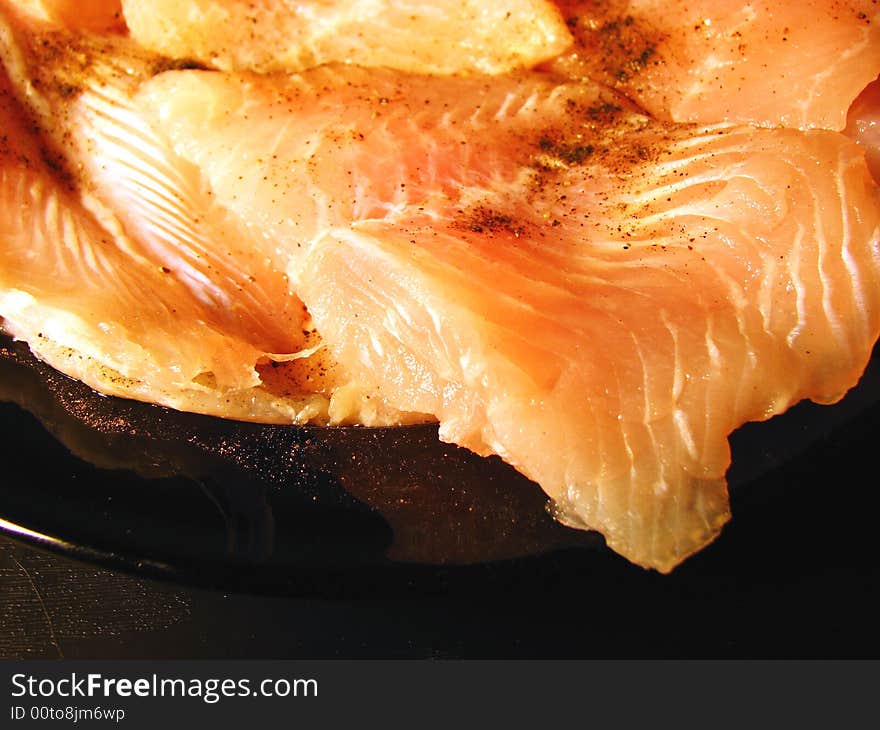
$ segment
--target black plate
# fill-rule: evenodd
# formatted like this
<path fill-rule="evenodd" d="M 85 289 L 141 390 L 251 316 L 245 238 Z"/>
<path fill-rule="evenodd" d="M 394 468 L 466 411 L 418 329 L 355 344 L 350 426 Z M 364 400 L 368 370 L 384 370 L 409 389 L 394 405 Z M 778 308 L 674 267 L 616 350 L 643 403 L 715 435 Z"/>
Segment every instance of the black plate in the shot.
<path fill-rule="evenodd" d="M 437 440 L 435 426 L 389 429 L 276 427 L 225 421 L 99 395 L 35 360 L 23 344 L 0 340 L 0 422 L 3 428 L 4 476 L 0 490 L 0 530 L 14 538 L 82 559 L 193 584 L 262 593 L 306 595 L 369 594 L 456 589 L 483 590 L 541 574 L 541 581 L 589 576 L 598 586 L 621 579 L 670 580 L 631 566 L 606 548 L 600 536 L 561 527 L 548 516 L 542 490 L 496 458 L 484 459 Z M 868 566 L 872 586 L 876 585 L 873 514 L 878 504 L 873 474 L 859 471 L 870 464 L 880 418 L 880 358 L 875 356 L 860 385 L 835 407 L 802 404 L 772 421 L 743 427 L 732 438 L 734 459 L 730 477 L 734 519 L 716 543 L 686 563 L 673 575 L 769 574 L 787 561 L 806 559 L 795 571 L 825 570 L 842 560 L 851 566 Z"/>

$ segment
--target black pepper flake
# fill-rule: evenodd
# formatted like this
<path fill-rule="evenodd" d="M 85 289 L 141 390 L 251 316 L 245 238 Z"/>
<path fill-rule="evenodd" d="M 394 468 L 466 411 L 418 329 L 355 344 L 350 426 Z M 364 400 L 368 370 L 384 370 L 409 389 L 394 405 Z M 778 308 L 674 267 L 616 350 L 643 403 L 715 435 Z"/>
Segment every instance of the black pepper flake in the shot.
<path fill-rule="evenodd" d="M 522 222 L 517 222 L 513 216 L 483 205 L 478 205 L 463 212 L 464 220 L 455 226 L 476 233 L 488 233 L 503 232 L 512 233 L 515 237 L 519 237 L 525 233 L 526 225 Z"/>
<path fill-rule="evenodd" d="M 572 165 L 583 164 L 595 151 L 595 147 L 591 144 L 569 144 L 556 141 L 549 136 L 542 136 L 538 142 L 539 149 L 549 157 L 567 164 Z"/>

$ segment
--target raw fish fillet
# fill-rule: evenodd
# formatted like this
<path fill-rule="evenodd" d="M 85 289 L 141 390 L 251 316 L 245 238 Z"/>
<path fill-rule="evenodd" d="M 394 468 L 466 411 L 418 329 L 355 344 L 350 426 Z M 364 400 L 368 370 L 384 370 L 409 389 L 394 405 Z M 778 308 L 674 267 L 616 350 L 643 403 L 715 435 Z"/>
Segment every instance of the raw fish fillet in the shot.
<path fill-rule="evenodd" d="M 387 406 L 355 384 L 325 350 L 300 299 L 292 292 L 278 248 L 215 204 L 196 167 L 174 154 L 131 106 L 131 91 L 168 62 L 138 49 L 126 38 L 81 36 L 29 21 L 24 30 L 12 23 L 0 22 L 0 52 L 16 82 L 14 90 L 4 75 L 3 117 L 7 146 L 3 182 L 4 210 L 20 210 L 21 216 L 4 216 L 0 273 L 0 311 L 6 330 L 29 343 L 38 356 L 104 392 L 231 418 L 276 422 L 357 422 L 375 425 L 425 419 Z M 12 98 L 19 89 L 24 89 L 29 115 Z"/>
<path fill-rule="evenodd" d="M 602 531 L 611 547 L 638 564 L 667 571 L 713 538 L 729 516 L 725 478 L 729 433 L 746 421 L 768 418 L 804 398 L 832 403 L 858 380 L 880 331 L 880 199 L 860 146 L 835 131 L 762 129 L 728 123 L 699 126 L 652 119 L 615 92 L 582 78 L 567 84 L 548 72 L 443 77 L 333 63 L 298 75 L 264 75 L 185 70 L 193 60 L 163 58 L 122 35 L 80 35 L 61 14 L 39 14 L 8 6 L 0 24 L 0 126 L 0 195 L 6 215 L 0 219 L 0 313 L 4 327 L 56 367 L 105 392 L 227 417 L 282 422 L 398 423 L 436 418 L 442 438 L 484 454 L 497 454 L 544 487 L 562 521 Z"/>
<path fill-rule="evenodd" d="M 255 3 L 244 0 L 123 0 L 124 17 L 133 35 L 143 46 L 170 57 L 195 60 L 225 70 L 236 69 L 261 71 L 298 70 L 336 61 L 366 66 L 386 66 L 415 72 L 439 74 L 476 72 L 494 74 L 534 65 L 565 51 L 572 39 L 556 7 L 548 0 L 517 0 L 496 4 L 470 0 L 436 3 L 419 0 L 320 0 Z"/>
<path fill-rule="evenodd" d="M 585 76 L 619 89 L 654 116 L 682 122 L 711 123 L 724 121 L 841 130 L 845 125 L 847 109 L 862 89 L 880 73 L 880 7 L 875 0 L 760 0 L 748 3 L 719 0 L 560 0 L 559 5 L 576 40 L 574 49 L 552 63 L 553 70 L 576 77 Z"/>
<path fill-rule="evenodd" d="M 712 539 L 729 516 L 725 475 L 730 459 L 727 435 L 744 422 L 768 418 L 804 398 L 831 403 L 855 384 L 866 363 L 880 328 L 880 201 L 858 146 L 837 132 L 669 124 L 647 118 L 614 94 L 589 83 L 559 84 L 539 74 L 492 79 L 434 78 L 336 66 L 282 79 L 184 70 L 160 74 L 141 88 L 136 101 L 178 154 L 202 170 L 217 202 L 289 252 L 288 274 L 333 356 L 392 405 L 435 415 L 443 438 L 484 454 L 497 454 L 544 487 L 567 522 L 600 530 L 612 548 L 633 561 L 665 572 Z"/>
<path fill-rule="evenodd" d="M 252 364 L 261 355 L 250 344 L 222 336 L 210 309 L 200 305 L 178 281 L 142 255 L 121 234 L 108 231 L 84 205 L 76 191 L 54 174 L 55 161 L 48 158 L 30 123 L 15 105 L 6 76 L 0 77 L 0 122 L 3 132 L 0 144 L 0 205 L 7 213 L 0 217 L 0 309 L 6 331 L 29 342 L 34 351 L 56 367 L 108 393 L 146 398 L 178 407 L 209 410 L 195 380 L 206 372 L 222 382 L 253 381 Z"/>

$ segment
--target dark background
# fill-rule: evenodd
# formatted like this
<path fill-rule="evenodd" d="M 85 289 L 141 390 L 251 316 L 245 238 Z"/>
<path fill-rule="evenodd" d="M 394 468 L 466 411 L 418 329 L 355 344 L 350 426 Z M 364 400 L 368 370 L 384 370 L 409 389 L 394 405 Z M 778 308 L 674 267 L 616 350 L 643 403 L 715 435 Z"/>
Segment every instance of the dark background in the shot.
<path fill-rule="evenodd" d="M 877 365 L 844 403 L 832 409 L 804 406 L 769 423 L 749 425 L 733 437 L 732 520 L 718 540 L 667 576 L 636 568 L 606 549 L 596 537 L 564 529 L 548 519 L 540 491 L 495 460 L 482 460 L 436 443 L 431 428 L 389 432 L 282 429 L 231 424 L 100 397 L 34 362 L 7 341 L 0 375 L 3 472 L 0 495 L 0 657 L 130 658 L 539 657 L 876 657 L 880 655 L 876 445 L 880 427 Z"/>

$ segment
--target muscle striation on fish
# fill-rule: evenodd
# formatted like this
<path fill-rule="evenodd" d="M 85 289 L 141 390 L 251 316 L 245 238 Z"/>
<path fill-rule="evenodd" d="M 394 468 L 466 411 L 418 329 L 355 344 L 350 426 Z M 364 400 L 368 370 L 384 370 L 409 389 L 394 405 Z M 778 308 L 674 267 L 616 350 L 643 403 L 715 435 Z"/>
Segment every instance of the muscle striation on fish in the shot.
<path fill-rule="evenodd" d="M 512 35 L 486 40 L 463 2 L 443 30 L 469 48 L 454 67 L 431 66 L 446 36 L 428 37 L 400 64 L 375 49 L 396 54 L 430 13 L 395 20 L 389 4 L 369 3 L 377 35 L 357 42 L 345 30 L 350 20 L 336 3 L 285 3 L 253 19 L 266 43 L 248 44 L 240 25 L 215 25 L 252 3 L 205 1 L 154 5 L 141 19 L 168 48 L 149 40 L 135 19 L 148 4 L 123 0 L 133 34 L 64 16 L 70 4 L 0 0 L 0 316 L 4 329 L 65 373 L 107 393 L 219 416 L 282 423 L 362 423 L 370 426 L 437 420 L 441 437 L 484 455 L 496 454 L 535 481 L 552 499 L 557 519 L 600 531 L 614 550 L 641 566 L 667 571 L 713 539 L 728 518 L 729 433 L 804 400 L 833 403 L 858 381 L 880 332 L 880 188 L 872 181 L 863 149 L 873 146 L 869 111 L 854 109 L 845 137 L 840 111 L 875 76 L 875 24 L 830 18 L 828 44 L 816 48 L 826 74 L 802 63 L 803 86 L 783 53 L 772 84 L 785 83 L 787 98 L 753 104 L 760 34 L 784 30 L 800 56 L 806 41 L 784 5 L 716 6 L 711 18 L 696 4 L 687 12 L 712 21 L 690 28 L 699 40 L 683 62 L 675 34 L 654 26 L 656 48 L 615 74 L 582 54 L 598 38 L 645 40 L 647 3 L 562 3 L 579 44 L 542 70 L 521 70 L 560 53 L 570 40 L 552 21 L 533 48 L 513 40 L 527 15 L 548 7 L 534 0 L 508 18 L 486 10 L 479 18 Z M 706 105 L 714 89 L 731 92 L 728 62 L 706 84 L 705 70 L 741 32 L 744 62 L 737 91 Z M 335 32 L 330 52 L 314 37 L 319 4 Z M 308 39 L 277 55 L 267 23 L 286 37 Z M 164 27 L 180 8 L 202 7 L 178 32 Z M 873 76 L 843 84 L 855 65 Z"/>
<path fill-rule="evenodd" d="M 618 89 L 659 118 L 698 123 L 735 122 L 802 128 L 844 129 L 848 107 L 864 87 L 880 74 L 880 6 L 873 0 L 760 0 L 746 3 L 716 0 L 562 0 L 558 3 L 576 40 L 572 49 L 550 62 L 552 70 L 572 77 L 587 77 Z"/>
<path fill-rule="evenodd" d="M 499 81 L 424 78 L 333 66 L 282 80 L 187 71 L 163 73 L 143 86 L 137 101 L 177 153 L 203 170 L 217 201 L 289 250 L 288 272 L 331 353 L 392 404 L 437 416 L 442 437 L 483 454 L 496 453 L 541 485 L 569 519 L 602 531 L 612 548 L 640 564 L 667 570 L 715 536 L 728 515 L 724 475 L 729 463 L 728 434 L 745 421 L 766 419 L 804 398 L 831 403 L 857 382 L 878 334 L 880 204 L 857 146 L 836 132 L 759 129 L 738 125 L 684 126 L 655 121 L 594 84 L 558 84 L 535 74 Z"/>

